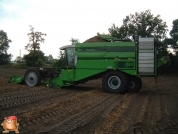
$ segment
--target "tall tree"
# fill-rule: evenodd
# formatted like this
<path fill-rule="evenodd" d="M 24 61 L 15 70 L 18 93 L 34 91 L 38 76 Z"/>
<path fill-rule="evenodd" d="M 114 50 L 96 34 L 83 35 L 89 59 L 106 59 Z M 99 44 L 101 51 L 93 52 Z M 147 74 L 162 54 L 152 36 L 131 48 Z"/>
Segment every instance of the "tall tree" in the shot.
<path fill-rule="evenodd" d="M 6 64 L 10 61 L 11 55 L 9 55 L 8 56 L 7 51 L 9 47 L 9 43 L 12 41 L 8 38 L 6 31 L 5 33 L 3 30 L 0 30 L 0 65 L 2 65 Z"/>
<path fill-rule="evenodd" d="M 7 51 L 9 47 L 9 43 L 12 41 L 9 39 L 8 38 L 7 33 L 2 30 L 0 30 L 0 54 L 5 53 L 3 54 L 7 54 Z"/>
<path fill-rule="evenodd" d="M 153 37 L 155 38 L 155 42 L 158 47 L 158 53 L 159 51 L 158 58 L 164 56 L 168 54 L 167 49 L 167 45 L 161 40 L 164 40 L 166 37 L 166 32 L 168 31 L 166 23 L 160 17 L 160 15 L 154 16 L 149 9 L 145 11 L 138 13 L 137 11 L 135 14 L 131 14 L 125 17 L 127 18 L 123 19 L 123 24 L 119 27 L 115 26 L 115 24 L 112 25 L 111 28 L 108 29 L 110 34 L 115 37 L 126 40 L 130 40 L 133 41 L 138 42 L 139 37 Z"/>
<path fill-rule="evenodd" d="M 76 45 L 74 44 L 79 43 L 79 40 L 74 38 L 70 38 L 72 39 L 70 40 L 72 45 Z"/>
<path fill-rule="evenodd" d="M 25 55 L 24 55 L 23 59 L 24 59 L 27 66 L 34 67 L 40 67 L 44 65 L 45 63 L 45 57 L 43 52 L 39 50 L 35 52 L 30 52 L 29 54 Z"/>
<path fill-rule="evenodd" d="M 43 36 L 46 36 L 46 34 L 41 32 L 36 31 L 35 33 L 33 26 L 32 28 L 31 24 L 29 27 L 30 27 L 30 32 L 28 34 L 29 39 L 29 43 L 25 46 L 25 49 L 29 51 L 29 52 L 33 51 L 34 52 L 40 50 L 40 43 L 44 43 L 44 39 L 45 40 Z"/>
<path fill-rule="evenodd" d="M 178 19 L 174 20 L 173 19 L 172 25 L 173 23 L 172 30 L 170 31 L 170 35 L 172 38 L 172 43 L 171 41 L 172 46 L 174 49 L 178 49 Z"/>
<path fill-rule="evenodd" d="M 171 28 L 169 35 L 170 33 L 171 38 L 166 38 L 164 41 L 165 44 L 170 45 L 171 48 L 174 49 L 174 50 L 177 54 L 178 50 L 178 19 L 174 20 L 173 19 L 172 25 L 173 23 L 172 28 L 172 30 Z"/>
<path fill-rule="evenodd" d="M 45 62 L 45 58 L 44 54 L 40 49 L 40 43 L 43 43 L 45 39 L 44 38 L 43 36 L 46 36 L 46 34 L 41 32 L 36 32 L 38 31 L 35 32 L 33 27 L 31 25 L 30 28 L 30 32 L 28 34 L 29 39 L 29 43 L 25 46 L 25 49 L 29 51 L 30 53 L 24 56 L 24 59 L 27 65 L 30 66 L 43 66 Z"/>
<path fill-rule="evenodd" d="M 50 53 L 49 56 L 45 56 L 45 59 L 47 64 L 51 64 L 52 63 L 54 59 L 52 55 Z"/>
<path fill-rule="evenodd" d="M 131 14 L 125 17 L 127 18 L 123 19 L 123 23 L 121 27 L 117 27 L 114 23 L 110 29 L 109 27 L 109 31 L 112 36 L 123 39 L 130 39 L 137 42 L 139 36 L 144 37 L 155 37 L 156 40 L 160 41 L 165 38 L 167 30 L 167 26 L 165 21 L 164 23 L 163 21 L 160 17 L 160 15 L 154 16 L 149 9 L 145 11 L 140 13 L 136 12 L 135 14 Z"/>
<path fill-rule="evenodd" d="M 57 67 L 61 68 L 66 67 L 67 64 L 66 61 L 65 51 L 64 50 L 60 50 L 59 53 L 59 57 L 58 55 L 59 60 L 58 58 L 55 63 L 54 62 L 53 67 Z"/>
<path fill-rule="evenodd" d="M 17 56 L 15 60 L 15 62 L 20 63 L 24 60 L 21 58 L 23 57 Z"/>
<path fill-rule="evenodd" d="M 167 70 L 169 72 L 167 73 L 178 74 L 178 19 L 174 19 L 176 20 L 173 20 L 172 25 L 173 23 L 172 28 L 170 31 L 170 34 L 171 38 L 167 38 L 163 41 L 168 45 L 170 45 L 173 50 L 174 50 L 175 54 L 174 56 L 171 52 L 169 55 L 170 59 L 171 60 L 170 65 Z"/>

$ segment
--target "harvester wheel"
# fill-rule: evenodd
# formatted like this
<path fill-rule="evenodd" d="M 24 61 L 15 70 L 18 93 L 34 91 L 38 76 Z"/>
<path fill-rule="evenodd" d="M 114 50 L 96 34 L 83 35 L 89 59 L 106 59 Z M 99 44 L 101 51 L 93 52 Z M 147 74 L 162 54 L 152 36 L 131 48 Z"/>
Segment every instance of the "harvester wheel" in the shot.
<path fill-rule="evenodd" d="M 128 85 L 129 91 L 129 92 L 136 93 L 138 93 L 140 90 L 142 86 L 142 82 L 140 78 L 138 77 L 130 77 L 129 82 L 129 87 Z"/>
<path fill-rule="evenodd" d="M 39 85 L 40 81 L 41 81 L 41 77 L 39 71 L 38 71 L 35 69 L 29 69 L 25 72 L 24 79 L 25 83 L 30 86 L 35 86 Z"/>
<path fill-rule="evenodd" d="M 127 87 L 127 83 L 128 81 L 126 75 L 120 72 L 116 71 L 113 71 L 106 73 L 103 78 L 102 83 L 103 87 L 107 92 L 112 93 L 126 93 Z"/>

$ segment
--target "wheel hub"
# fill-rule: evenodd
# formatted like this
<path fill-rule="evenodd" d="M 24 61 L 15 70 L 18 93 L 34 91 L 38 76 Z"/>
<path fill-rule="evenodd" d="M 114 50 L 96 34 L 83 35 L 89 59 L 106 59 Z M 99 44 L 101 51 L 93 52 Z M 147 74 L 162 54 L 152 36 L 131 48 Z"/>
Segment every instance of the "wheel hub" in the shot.
<path fill-rule="evenodd" d="M 130 81 L 129 84 L 129 88 L 132 89 L 135 87 L 135 83 L 132 81 Z"/>
<path fill-rule="evenodd" d="M 37 74 L 36 73 L 32 71 L 33 72 L 29 72 L 25 77 L 25 79 L 26 83 L 30 86 L 32 86 L 36 85 L 36 84 L 38 80 Z"/>
<path fill-rule="evenodd" d="M 115 76 L 111 76 L 108 80 L 108 84 L 111 89 L 118 89 L 120 87 L 121 83 L 121 81 L 119 77 Z"/>

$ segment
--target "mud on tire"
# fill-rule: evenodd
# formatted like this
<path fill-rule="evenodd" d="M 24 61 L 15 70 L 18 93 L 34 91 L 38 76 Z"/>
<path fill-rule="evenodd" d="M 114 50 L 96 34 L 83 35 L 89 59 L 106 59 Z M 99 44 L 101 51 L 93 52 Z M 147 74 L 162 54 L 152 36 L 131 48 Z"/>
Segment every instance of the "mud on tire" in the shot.
<path fill-rule="evenodd" d="M 127 76 L 125 74 L 118 71 L 109 71 L 111 72 L 107 72 L 104 76 L 102 81 L 102 85 L 104 90 L 110 93 L 126 93 L 128 82 Z"/>

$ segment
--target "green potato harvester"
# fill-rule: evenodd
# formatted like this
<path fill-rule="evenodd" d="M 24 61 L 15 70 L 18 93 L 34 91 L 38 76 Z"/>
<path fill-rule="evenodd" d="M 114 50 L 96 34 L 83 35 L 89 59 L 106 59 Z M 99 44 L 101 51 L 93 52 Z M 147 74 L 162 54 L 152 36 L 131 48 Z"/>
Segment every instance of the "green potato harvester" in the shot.
<path fill-rule="evenodd" d="M 138 43 L 129 41 L 121 40 L 117 38 L 109 36 L 102 35 L 98 35 L 99 39 L 100 38 L 106 41 L 105 42 L 77 43 L 73 45 L 69 45 L 61 47 L 60 50 L 64 51 L 64 57 L 66 61 L 66 66 L 57 71 L 55 68 L 30 68 L 25 72 L 24 76 L 18 75 L 14 75 L 10 78 L 9 82 L 18 83 L 24 82 L 30 86 L 35 86 L 39 85 L 42 80 L 47 86 L 59 88 L 63 87 L 68 86 L 76 85 L 82 83 L 95 79 L 102 78 L 102 84 L 103 88 L 106 92 L 113 93 L 120 93 L 131 92 L 135 93 L 139 92 L 142 86 L 142 82 L 140 77 L 157 77 L 157 68 L 164 64 L 168 63 L 168 58 L 164 57 L 157 59 L 157 47 L 155 44 L 154 38 L 151 37 L 139 38 Z"/>

